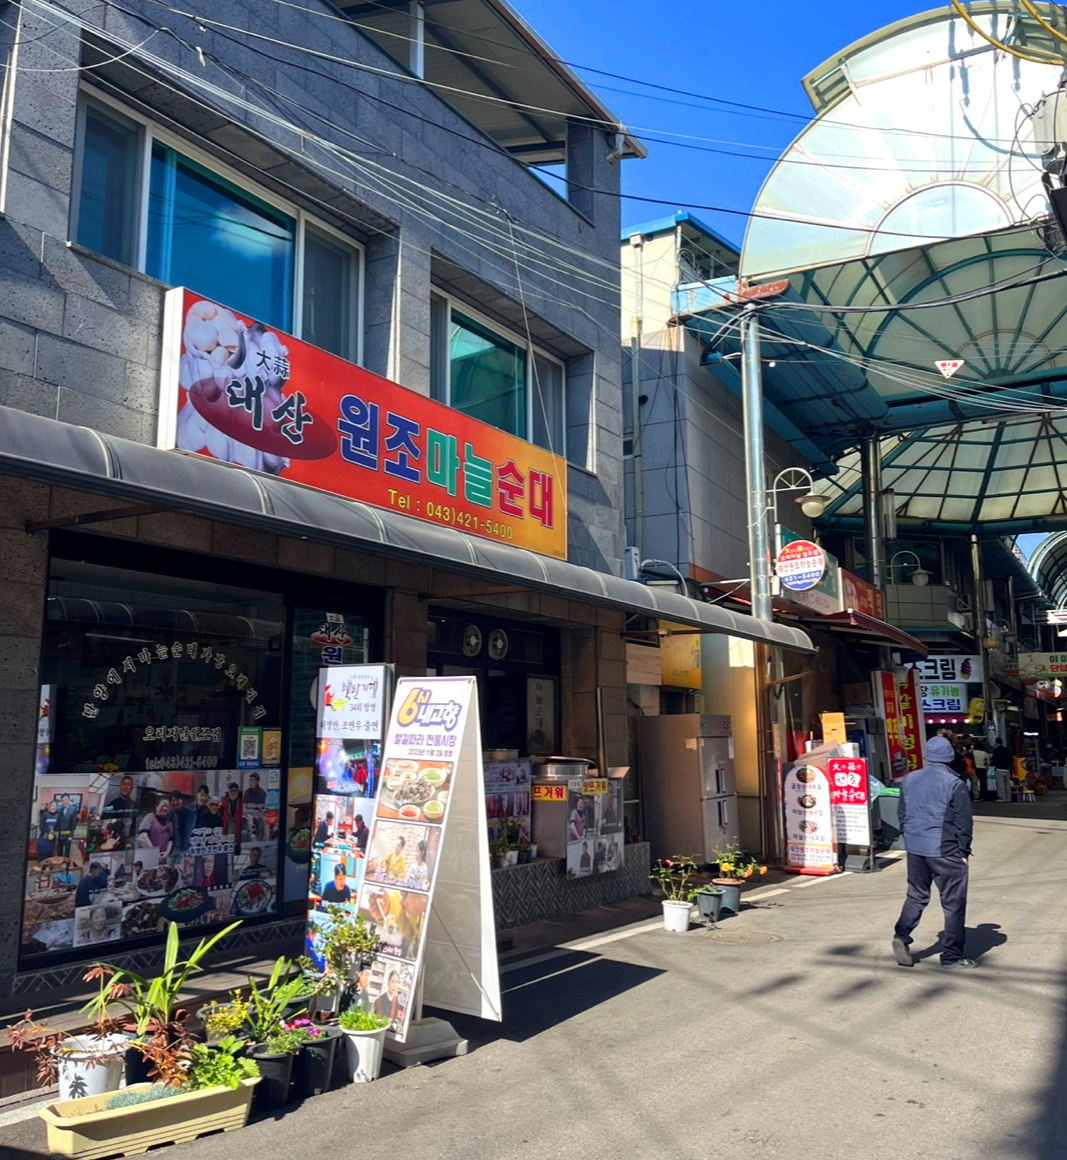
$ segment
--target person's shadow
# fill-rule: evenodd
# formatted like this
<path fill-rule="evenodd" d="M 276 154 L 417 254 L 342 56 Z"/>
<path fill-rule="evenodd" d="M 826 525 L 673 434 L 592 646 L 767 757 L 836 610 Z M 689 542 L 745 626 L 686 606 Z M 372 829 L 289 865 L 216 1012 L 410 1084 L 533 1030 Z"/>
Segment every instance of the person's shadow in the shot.
<path fill-rule="evenodd" d="M 965 934 L 965 955 L 978 962 L 990 950 L 1006 943 L 1007 935 L 1001 932 L 1000 924 L 983 923 L 973 928 L 967 928 Z M 916 961 L 941 955 L 940 934 L 939 939 L 933 946 L 917 952 L 913 951 L 913 957 Z"/>

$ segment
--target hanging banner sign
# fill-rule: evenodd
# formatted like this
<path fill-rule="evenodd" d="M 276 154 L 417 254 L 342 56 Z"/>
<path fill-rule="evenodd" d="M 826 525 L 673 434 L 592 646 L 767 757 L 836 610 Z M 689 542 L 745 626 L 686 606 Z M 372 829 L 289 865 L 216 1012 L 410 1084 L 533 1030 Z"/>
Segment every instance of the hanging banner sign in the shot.
<path fill-rule="evenodd" d="M 783 587 L 795 591 L 804 591 L 814 587 L 821 581 L 826 570 L 826 560 L 822 550 L 819 546 L 808 540 L 793 540 L 782 547 L 777 556 L 775 563 L 775 570 Z"/>
<path fill-rule="evenodd" d="M 951 378 L 964 364 L 965 360 L 960 359 L 958 360 L 938 360 L 934 364 L 946 379 Z"/>
<path fill-rule="evenodd" d="M 382 781 L 370 830 L 364 882 L 359 894 L 358 911 L 379 943 L 360 1003 L 389 1019 L 389 1030 L 397 1042 L 404 1042 L 416 1012 L 418 986 L 421 974 L 425 1003 L 500 1021 L 501 1007 L 476 688 L 474 677 L 401 678 L 397 684 L 383 752 Z"/>
<path fill-rule="evenodd" d="M 925 730 L 921 707 L 918 675 L 916 670 L 912 669 L 908 673 L 906 681 L 897 688 L 900 717 L 900 737 L 906 757 L 907 772 L 911 772 L 925 765 Z"/>
<path fill-rule="evenodd" d="M 1067 653 L 1060 654 L 1029 652 L 1018 654 L 1018 675 L 1024 681 L 1062 677 L 1067 673 Z"/>
<path fill-rule="evenodd" d="M 907 762 L 900 734 L 900 716 L 894 672 L 880 670 L 872 673 L 872 678 L 877 714 L 884 719 L 886 726 L 887 749 L 889 753 L 891 778 L 899 778 L 907 772 Z"/>
<path fill-rule="evenodd" d="M 830 782 L 825 767 L 831 754 L 839 753 L 838 746 L 824 746 L 807 754 L 786 772 L 783 782 L 783 805 L 785 816 L 786 846 L 786 870 L 802 874 L 821 875 L 834 873 L 837 869 L 837 840 Z"/>
<path fill-rule="evenodd" d="M 828 759 L 827 772 L 831 788 L 831 799 L 838 844 L 856 845 L 867 847 L 871 846 L 871 833 L 866 761 L 861 758 L 836 757 Z"/>
<path fill-rule="evenodd" d="M 567 555 L 566 464 L 562 458 L 185 289 L 177 288 L 166 293 L 158 445 L 219 459 L 460 531 L 563 559 Z"/>

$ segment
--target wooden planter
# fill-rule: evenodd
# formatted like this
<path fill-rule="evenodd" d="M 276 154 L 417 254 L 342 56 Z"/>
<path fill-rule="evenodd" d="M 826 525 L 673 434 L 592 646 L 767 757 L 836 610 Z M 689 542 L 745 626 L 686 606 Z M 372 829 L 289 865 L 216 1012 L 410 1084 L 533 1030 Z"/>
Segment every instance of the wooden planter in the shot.
<path fill-rule="evenodd" d="M 38 1113 L 47 1126 L 49 1152 L 54 1156 L 92 1160 L 97 1157 L 117 1155 L 138 1155 L 157 1145 L 189 1141 L 207 1132 L 230 1131 L 244 1126 L 248 1118 L 254 1087 L 260 1081 L 257 1077 L 242 1080 L 236 1089 L 222 1087 L 208 1088 L 134 1106 L 103 1110 L 113 1093 L 58 1101 L 42 1108 Z M 133 1092 L 147 1090 L 151 1084 L 137 1084 L 124 1089 Z"/>

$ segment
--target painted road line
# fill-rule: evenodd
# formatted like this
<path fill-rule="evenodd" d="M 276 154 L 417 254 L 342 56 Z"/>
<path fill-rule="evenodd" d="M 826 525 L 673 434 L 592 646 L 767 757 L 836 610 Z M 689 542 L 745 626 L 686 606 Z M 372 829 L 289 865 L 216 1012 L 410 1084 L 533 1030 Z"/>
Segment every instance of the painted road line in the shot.
<path fill-rule="evenodd" d="M 781 894 L 788 893 L 790 888 L 786 887 L 782 887 L 772 888 L 766 888 L 744 895 L 744 899 L 753 900 L 766 898 Z"/>
<path fill-rule="evenodd" d="M 795 884 L 794 889 L 806 888 L 818 884 L 840 879 L 850 875 L 852 872 L 848 871 L 844 871 L 838 874 L 809 877 L 807 881 L 799 882 Z"/>

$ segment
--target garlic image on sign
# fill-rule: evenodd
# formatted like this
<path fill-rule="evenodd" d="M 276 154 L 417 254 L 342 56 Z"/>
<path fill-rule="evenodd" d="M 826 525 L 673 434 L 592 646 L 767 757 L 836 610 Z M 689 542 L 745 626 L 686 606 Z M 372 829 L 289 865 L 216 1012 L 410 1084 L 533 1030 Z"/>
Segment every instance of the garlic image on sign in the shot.
<path fill-rule="evenodd" d="M 196 385 L 216 397 L 224 393 L 231 382 L 244 376 L 259 377 L 265 385 L 262 399 L 263 413 L 267 415 L 283 400 L 281 386 L 286 381 L 272 370 L 288 353 L 275 334 L 256 323 L 249 326 L 227 309 L 207 301 L 199 301 L 188 308 L 183 331 L 184 352 L 179 362 L 179 385 L 188 392 Z M 289 459 L 253 448 L 223 433 L 205 418 L 188 397 L 178 416 L 176 444 L 179 449 L 196 453 L 205 451 L 217 460 L 276 475 L 289 465 Z"/>

